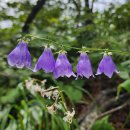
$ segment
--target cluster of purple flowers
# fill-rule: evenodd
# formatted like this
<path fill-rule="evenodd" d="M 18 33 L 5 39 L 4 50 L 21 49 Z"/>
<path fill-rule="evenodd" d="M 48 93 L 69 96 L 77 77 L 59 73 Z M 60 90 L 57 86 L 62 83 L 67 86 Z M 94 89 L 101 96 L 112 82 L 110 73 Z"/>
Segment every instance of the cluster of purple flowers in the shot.
<path fill-rule="evenodd" d="M 50 48 L 45 48 L 42 54 L 39 58 L 33 70 L 33 72 L 37 72 L 38 70 L 43 69 L 46 73 L 53 72 L 55 78 L 58 79 L 56 78 L 67 76 L 68 78 L 72 76 L 79 78 L 78 77 L 79 76 L 88 78 L 91 76 L 95 76 L 93 75 L 92 66 L 90 60 L 86 52 L 81 51 L 80 53 L 80 57 L 78 61 L 78 63 L 76 67 L 77 71 L 77 76 L 76 76 L 72 70 L 72 67 L 66 55 L 63 51 L 59 53 L 57 60 L 55 61 L 54 57 Z M 26 67 L 31 69 L 32 62 L 30 53 L 28 49 L 28 45 L 22 40 L 23 41 L 20 41 L 14 50 L 8 55 L 7 59 L 10 66 L 16 66 L 17 68 L 21 68 Z M 105 54 L 104 54 L 103 58 L 99 64 L 96 75 L 102 74 L 103 73 L 110 78 L 111 78 L 114 72 L 118 73 L 118 72 L 114 63 L 109 53 Z"/>

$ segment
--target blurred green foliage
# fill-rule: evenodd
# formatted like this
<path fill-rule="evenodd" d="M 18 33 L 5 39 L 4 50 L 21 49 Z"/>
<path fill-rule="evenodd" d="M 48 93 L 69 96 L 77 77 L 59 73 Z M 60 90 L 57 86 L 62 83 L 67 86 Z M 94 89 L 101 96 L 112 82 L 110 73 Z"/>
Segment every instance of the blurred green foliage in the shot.
<path fill-rule="evenodd" d="M 0 104 L 0 130 L 36 130 L 34 129 L 43 130 L 62 130 L 68 130 L 69 128 L 67 124 L 63 122 L 62 117 L 55 115 L 51 116 L 46 112 L 45 108 L 45 104 L 42 98 L 38 96 L 32 96 L 20 83 L 24 82 L 29 77 L 35 78 L 40 80 L 47 79 L 47 86 L 60 86 L 64 90 L 66 98 L 70 100 L 68 102 L 73 106 L 77 103 L 84 99 L 84 92 L 83 87 L 85 83 L 90 81 L 85 79 L 78 80 L 63 78 L 57 80 L 57 81 L 53 78 L 52 74 L 46 74 L 42 71 L 37 72 L 39 73 L 34 73 L 29 70 L 23 69 L 18 69 L 9 67 L 7 63 L 6 58 L 8 54 L 17 44 L 17 39 L 25 35 L 22 31 L 22 28 L 32 8 L 36 3 L 36 1 L 32 2 L 27 0 L 19 1 L 6 1 L 0 0 L 0 45 Z M 40 37 L 44 37 L 62 43 L 58 46 L 53 43 L 51 43 L 54 47 L 54 54 L 56 58 L 58 56 L 55 52 L 60 50 L 62 44 L 78 47 L 86 46 L 87 47 L 102 48 L 106 48 L 119 50 L 126 51 L 130 51 L 130 2 L 127 2 L 124 4 L 116 7 L 115 5 L 111 4 L 109 8 L 103 12 L 94 12 L 88 11 L 88 7 L 85 7 L 85 3 L 81 3 L 81 0 L 74 2 L 76 0 L 69 0 L 65 2 L 61 0 L 47 0 L 45 4 L 36 17 L 30 25 L 29 33 Z M 126 56 L 118 54 L 113 54 L 113 58 L 121 73 L 119 76 L 124 80 L 128 80 L 120 85 L 128 91 L 130 90 L 129 83 L 130 63 L 129 56 Z M 30 41 L 29 46 L 30 51 L 33 58 L 33 66 L 36 61 L 41 54 L 43 50 L 42 46 L 48 44 L 46 41 L 36 39 Z M 92 130 L 98 130 L 98 128 L 106 130 L 113 130 L 112 126 L 108 122 L 107 118 L 103 118 L 95 124 Z M 78 58 L 79 55 L 76 50 L 65 48 L 68 52 L 68 57 L 75 71 Z M 93 53 L 91 51 L 89 55 L 92 62 L 94 72 L 95 72 L 98 64 L 102 57 L 99 53 Z M 72 125 L 72 129 L 79 128 L 75 120 Z M 88 22 L 90 20 L 89 24 L 84 24 Z"/>
<path fill-rule="evenodd" d="M 108 117 L 103 117 L 103 118 L 95 122 L 96 123 L 92 126 L 92 130 L 115 130 L 113 126 L 111 126 L 113 125 L 108 122 Z"/>

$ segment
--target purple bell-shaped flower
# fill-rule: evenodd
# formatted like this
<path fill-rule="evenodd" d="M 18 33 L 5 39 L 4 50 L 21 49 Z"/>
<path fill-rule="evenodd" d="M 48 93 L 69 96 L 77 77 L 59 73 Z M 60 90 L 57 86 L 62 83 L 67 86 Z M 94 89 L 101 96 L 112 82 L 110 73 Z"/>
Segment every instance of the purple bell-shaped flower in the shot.
<path fill-rule="evenodd" d="M 99 75 L 103 73 L 110 78 L 111 78 L 114 72 L 117 73 L 119 73 L 117 70 L 115 65 L 112 59 L 112 58 L 108 52 L 107 54 L 105 53 L 103 57 L 103 58 L 99 64 L 97 71 L 97 74 L 95 75 Z"/>
<path fill-rule="evenodd" d="M 43 69 L 46 73 L 53 72 L 55 65 L 55 61 L 54 57 L 50 48 L 45 48 L 42 54 L 39 58 L 37 62 L 33 71 L 36 72 L 41 69 Z"/>
<path fill-rule="evenodd" d="M 30 53 L 28 49 L 28 45 L 22 40 L 21 40 L 16 47 L 7 57 L 8 64 L 11 66 L 16 66 L 18 68 L 23 68 L 24 67 L 31 68 L 32 63 L 31 58 L 31 57 Z"/>
<path fill-rule="evenodd" d="M 54 72 L 54 76 L 57 80 L 57 78 L 67 76 L 68 78 L 72 76 L 76 77 L 77 76 L 73 73 L 72 68 L 72 67 L 65 54 L 65 52 L 64 54 L 63 52 L 59 54 L 55 64 L 55 68 L 53 74 Z"/>
<path fill-rule="evenodd" d="M 82 52 L 81 52 L 79 60 L 77 66 L 77 79 L 79 75 L 80 76 L 83 77 L 83 76 L 87 78 L 90 78 L 88 77 L 93 76 L 93 73 L 91 63 L 87 54 L 88 53 Z"/>

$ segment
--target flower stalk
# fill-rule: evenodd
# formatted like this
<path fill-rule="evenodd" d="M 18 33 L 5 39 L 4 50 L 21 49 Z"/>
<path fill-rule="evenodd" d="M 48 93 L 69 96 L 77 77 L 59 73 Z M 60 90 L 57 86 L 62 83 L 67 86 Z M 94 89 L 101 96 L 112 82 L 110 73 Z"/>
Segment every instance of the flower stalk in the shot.
<path fill-rule="evenodd" d="M 124 51 L 116 50 L 105 48 L 93 48 L 83 47 L 86 48 L 87 51 L 101 52 L 103 52 L 107 50 L 107 51 L 118 54 L 122 55 L 126 55 L 130 56 L 130 52 Z M 27 34 L 26 36 L 25 34 L 25 38 L 34 38 L 31 40 L 36 39 L 38 39 L 46 41 L 50 43 L 55 43 L 53 44 L 60 45 L 61 47 L 61 43 L 57 41 L 52 40 L 47 38 L 35 36 L 31 34 Z M 79 51 L 83 49 L 80 48 L 71 46 L 65 45 L 62 44 L 62 46 L 68 48 L 76 50 L 80 50 Z"/>

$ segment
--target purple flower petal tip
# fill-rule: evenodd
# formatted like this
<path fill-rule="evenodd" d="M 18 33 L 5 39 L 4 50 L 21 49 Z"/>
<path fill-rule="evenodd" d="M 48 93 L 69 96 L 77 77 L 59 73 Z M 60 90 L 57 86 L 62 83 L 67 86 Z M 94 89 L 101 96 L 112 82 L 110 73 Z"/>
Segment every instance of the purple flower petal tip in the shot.
<path fill-rule="evenodd" d="M 76 77 L 77 76 L 73 73 L 72 68 L 72 67 L 65 54 L 64 53 L 60 53 L 58 56 L 57 60 L 56 60 L 54 72 L 53 73 L 56 80 L 57 78 L 67 76 L 68 78 L 72 76 Z"/>
<path fill-rule="evenodd" d="M 28 49 L 28 45 L 22 40 L 23 41 L 20 41 L 16 47 L 16 49 L 15 47 L 13 51 L 12 49 L 12 51 L 7 57 L 8 64 L 11 66 L 16 66 L 18 68 L 23 68 L 24 67 L 31 68 L 32 63 L 31 58 L 31 57 L 30 53 Z"/>
<path fill-rule="evenodd" d="M 95 75 L 99 75 L 103 73 L 108 77 L 111 78 L 114 72 L 117 73 L 119 73 L 119 71 L 117 70 L 115 65 L 110 55 L 104 55 L 103 58 L 99 64 L 97 71 L 97 74 Z"/>
<path fill-rule="evenodd" d="M 89 76 L 94 76 L 93 73 L 91 63 L 87 54 L 82 52 L 80 55 L 80 56 L 76 69 L 77 67 L 77 79 L 79 75 L 80 76 L 83 77 L 83 76 L 87 78 L 91 77 Z"/>
<path fill-rule="evenodd" d="M 34 70 L 33 68 L 33 72 L 37 72 L 38 70 L 43 69 L 46 73 L 53 72 L 55 65 L 55 61 L 54 57 L 50 48 L 45 48 L 42 54 L 39 58 L 36 64 Z"/>

